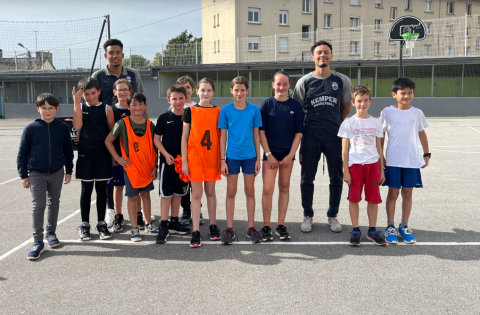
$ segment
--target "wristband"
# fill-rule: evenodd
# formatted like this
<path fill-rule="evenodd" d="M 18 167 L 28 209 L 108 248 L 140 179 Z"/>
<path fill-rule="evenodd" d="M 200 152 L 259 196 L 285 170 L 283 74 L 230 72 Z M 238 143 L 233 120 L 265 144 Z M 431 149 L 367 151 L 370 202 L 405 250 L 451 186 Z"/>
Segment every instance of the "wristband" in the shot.
<path fill-rule="evenodd" d="M 269 157 L 267 156 L 271 155 L 271 152 L 269 152 L 264 154 L 266 155 L 264 156 Z"/>
<path fill-rule="evenodd" d="M 431 153 L 427 153 L 423 154 L 423 157 L 427 157 L 431 158 Z"/>
<path fill-rule="evenodd" d="M 222 160 L 225 161 L 225 159 L 220 159 L 222 162 Z"/>

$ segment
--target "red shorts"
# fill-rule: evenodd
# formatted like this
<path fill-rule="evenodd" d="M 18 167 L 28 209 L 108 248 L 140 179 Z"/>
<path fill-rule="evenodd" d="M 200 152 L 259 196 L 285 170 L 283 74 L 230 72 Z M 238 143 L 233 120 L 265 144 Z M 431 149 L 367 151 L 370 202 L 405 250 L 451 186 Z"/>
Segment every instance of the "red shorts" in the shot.
<path fill-rule="evenodd" d="M 376 204 L 380 204 L 382 201 L 380 195 L 379 187 L 380 175 L 381 175 L 379 165 L 378 161 L 371 164 L 354 164 L 348 168 L 351 176 L 351 183 L 349 189 L 349 193 L 347 198 L 350 202 L 355 203 L 359 203 L 362 199 L 362 191 L 365 186 L 365 200 L 369 203 Z"/>

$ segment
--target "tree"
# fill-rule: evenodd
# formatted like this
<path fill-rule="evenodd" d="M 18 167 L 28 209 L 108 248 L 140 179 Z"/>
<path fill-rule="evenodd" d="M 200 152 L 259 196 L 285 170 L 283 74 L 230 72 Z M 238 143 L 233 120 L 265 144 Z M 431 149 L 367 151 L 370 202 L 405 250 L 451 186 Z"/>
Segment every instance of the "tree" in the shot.
<path fill-rule="evenodd" d="M 198 38 L 194 37 L 192 33 L 190 33 L 186 30 L 176 37 L 169 40 L 163 53 L 159 52 L 155 55 L 154 60 L 152 65 L 156 66 L 165 65 L 183 65 L 201 63 L 201 45 L 202 37 Z M 162 61 L 162 56 L 163 58 L 163 64 Z"/>
<path fill-rule="evenodd" d="M 124 59 L 123 60 L 122 64 L 125 66 L 135 68 L 144 68 L 149 66 L 150 64 L 150 60 L 141 55 L 134 54 L 129 57 Z"/>

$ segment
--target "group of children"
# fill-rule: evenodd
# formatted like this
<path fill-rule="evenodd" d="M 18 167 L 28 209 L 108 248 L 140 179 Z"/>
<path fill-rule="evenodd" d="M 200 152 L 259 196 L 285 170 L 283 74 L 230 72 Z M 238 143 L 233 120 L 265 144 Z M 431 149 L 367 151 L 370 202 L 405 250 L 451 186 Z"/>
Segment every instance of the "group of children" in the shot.
<path fill-rule="evenodd" d="M 265 100 L 260 108 L 247 102 L 249 83 L 247 79 L 240 76 L 233 79 L 230 88 L 234 101 L 220 109 L 211 103 L 215 90 L 214 82 L 208 78 L 201 79 L 196 87 L 199 103 L 191 102 L 194 81 L 187 76 L 181 78 L 166 91 L 170 109 L 159 117 L 155 125 L 146 116 L 147 101 L 143 93 L 132 93 L 130 82 L 120 78 L 114 85 L 113 105 L 103 104 L 98 100 L 100 89 L 97 79 L 86 77 L 78 83 L 79 92 L 73 89 L 74 106 L 73 127 L 80 132 L 76 168 L 76 178 L 81 180 L 81 224 L 78 228 L 80 241 L 91 240 L 89 219 L 92 191 L 96 189 L 97 227 L 100 240 L 113 237 L 105 221 L 107 180 L 114 186 L 115 216 L 111 230 L 117 233 L 123 231 L 122 190 L 128 198 L 128 212 L 132 228 L 130 233 L 132 241 L 141 241 L 140 229 L 156 237 L 157 245 L 166 242 L 170 234 L 191 234 L 190 247 L 200 247 L 202 239 L 200 231 L 202 195 L 205 191 L 209 218 L 209 240 L 230 244 L 238 238 L 233 226 L 238 177 L 242 170 L 247 203 L 248 225 L 246 236 L 254 243 L 272 240 L 271 217 L 273 193 L 278 173 L 278 218 L 274 233 L 283 241 L 291 238 L 284 224 L 289 201 L 290 180 L 295 157 L 302 135 L 304 115 L 299 103 L 288 96 L 290 77 L 286 72 L 280 71 L 273 76 L 273 96 Z M 413 187 L 422 187 L 419 168 L 428 166 L 429 152 L 422 158 L 418 148 L 420 142 L 424 152 L 428 152 L 428 144 L 424 128 L 428 126 L 422 112 L 410 106 L 415 86 L 409 78 L 394 81 L 392 96 L 397 99 L 398 104 L 385 109 L 378 121 L 367 113 L 372 98 L 367 87 L 359 86 L 352 91 L 352 105 L 358 110 L 354 116 L 344 121 L 337 135 L 343 138 L 344 181 L 349 185 L 349 207 L 353 228 L 350 244 L 359 246 L 361 237 L 358 220 L 361 195 L 364 186 L 370 227 L 367 238 L 379 245 L 385 245 L 385 240 L 375 228 L 378 206 L 381 202 L 379 185 L 388 185 L 386 242 L 397 243 L 397 233 L 393 223 L 395 204 L 401 187 L 403 201 L 400 234 L 407 243 L 416 242 L 408 226 Z M 41 117 L 26 127 L 22 136 L 17 162 L 23 186 L 31 190 L 33 201 L 34 244 L 28 255 L 28 259 L 37 259 L 44 250 L 43 235 L 43 216 L 48 198 L 48 219 L 46 239 L 49 246 L 54 247 L 60 244 L 55 232 L 60 194 L 65 170 L 65 184 L 70 181 L 73 168 L 73 152 L 69 128 L 55 117 L 59 103 L 53 95 L 45 93 L 38 96 L 36 105 Z M 227 178 L 226 208 L 226 227 L 221 234 L 216 222 L 217 199 L 215 185 L 222 175 Z M 262 206 L 263 214 L 263 227 L 259 233 L 254 226 L 255 206 L 255 179 L 262 169 L 263 182 Z M 153 182 L 158 175 L 161 201 L 161 220 L 159 228 L 152 224 L 150 191 L 154 190 Z M 178 213 L 182 199 L 191 190 L 191 221 L 193 231 L 185 227 Z M 383 153 L 383 136 L 386 131 L 390 137 L 385 161 Z M 144 214 L 146 226 L 139 226 L 137 219 L 141 208 Z M 260 145 L 265 153 L 261 159 Z"/>

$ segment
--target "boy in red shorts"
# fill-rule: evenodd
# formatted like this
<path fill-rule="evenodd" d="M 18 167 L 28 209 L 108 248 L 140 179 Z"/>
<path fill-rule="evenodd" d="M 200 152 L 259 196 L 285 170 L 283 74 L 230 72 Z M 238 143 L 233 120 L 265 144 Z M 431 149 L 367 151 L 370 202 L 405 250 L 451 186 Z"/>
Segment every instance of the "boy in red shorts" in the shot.
<path fill-rule="evenodd" d="M 377 119 L 368 114 L 368 109 L 371 103 L 371 93 L 367 86 L 356 86 L 352 92 L 352 104 L 356 109 L 355 115 L 347 119 L 341 124 L 338 134 L 342 138 L 342 156 L 344 171 L 344 181 L 348 184 L 349 188 L 348 198 L 349 202 L 349 208 L 353 229 L 350 240 L 350 245 L 355 246 L 359 246 L 361 241 L 361 233 L 359 227 L 359 203 L 362 199 L 362 191 L 365 186 L 365 200 L 368 202 L 367 209 L 369 224 L 367 239 L 374 242 L 377 245 L 385 245 L 385 239 L 381 236 L 381 232 L 376 230 L 376 225 L 378 209 L 378 205 L 381 201 L 379 188 L 385 180 L 382 156 L 381 138 L 383 138 L 383 130 L 382 123 Z"/>

